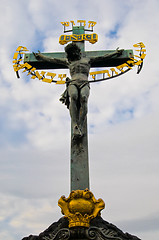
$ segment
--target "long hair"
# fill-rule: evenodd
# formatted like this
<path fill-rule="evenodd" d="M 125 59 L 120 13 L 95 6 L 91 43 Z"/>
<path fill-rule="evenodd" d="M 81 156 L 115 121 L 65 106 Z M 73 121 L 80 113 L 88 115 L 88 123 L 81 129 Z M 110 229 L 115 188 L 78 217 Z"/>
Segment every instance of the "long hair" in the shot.
<path fill-rule="evenodd" d="M 81 53 L 81 49 L 73 42 L 69 44 L 65 47 L 65 51 L 67 55 L 68 60 L 74 60 L 74 58 L 78 58 L 79 57 L 80 58 Z M 75 51 L 76 55 L 72 54 L 73 53 L 74 53 Z"/>

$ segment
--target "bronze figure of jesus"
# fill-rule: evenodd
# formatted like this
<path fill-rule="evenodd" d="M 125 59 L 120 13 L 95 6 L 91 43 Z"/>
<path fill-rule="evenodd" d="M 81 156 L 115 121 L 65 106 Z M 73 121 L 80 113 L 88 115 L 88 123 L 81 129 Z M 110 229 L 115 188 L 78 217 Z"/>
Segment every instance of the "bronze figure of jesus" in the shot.
<path fill-rule="evenodd" d="M 67 87 L 60 100 L 61 102 L 66 104 L 69 109 L 71 118 L 72 119 L 73 137 L 74 139 L 83 137 L 83 131 L 84 123 L 86 118 L 87 112 L 87 105 L 90 89 L 88 79 L 90 69 L 93 63 L 104 60 L 108 60 L 113 57 L 121 55 L 124 49 L 119 50 L 118 47 L 113 53 L 107 54 L 103 56 L 93 57 L 91 58 L 81 57 L 81 50 L 74 42 L 69 44 L 65 48 L 67 59 L 50 58 L 45 56 L 39 52 L 34 54 L 37 60 L 41 60 L 52 63 L 58 63 L 68 67 L 70 72 L 71 79 L 67 78 Z"/>

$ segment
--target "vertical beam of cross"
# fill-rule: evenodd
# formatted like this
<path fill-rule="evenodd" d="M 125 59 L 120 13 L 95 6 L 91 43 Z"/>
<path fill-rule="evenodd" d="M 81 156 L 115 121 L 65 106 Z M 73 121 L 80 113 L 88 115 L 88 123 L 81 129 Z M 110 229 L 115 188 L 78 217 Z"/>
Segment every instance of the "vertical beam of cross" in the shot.
<path fill-rule="evenodd" d="M 83 137 L 75 140 L 73 139 L 73 135 L 72 133 L 71 135 L 71 171 L 71 191 L 74 190 L 83 190 L 87 188 L 89 189 L 89 170 L 88 151 L 88 143 L 87 124 L 87 120 L 86 118 L 84 125 L 83 131 L 84 133 Z M 72 128 L 72 123 L 71 125 L 71 134 L 72 132 L 73 131 Z"/>
<path fill-rule="evenodd" d="M 72 131 L 73 133 L 72 124 L 71 122 L 71 161 L 70 165 L 71 179 L 71 191 L 74 190 L 83 190 L 87 188 L 89 189 L 89 170 L 88 151 L 88 142 L 87 123 L 87 117 L 86 117 L 83 130 L 84 134 L 82 138 L 74 139 L 73 140 L 73 136 Z M 73 34 L 77 34 L 78 35 L 83 34 L 85 33 L 83 25 L 79 27 L 73 27 Z M 85 50 L 85 48 L 84 41 L 82 42 L 76 42 L 76 43 L 80 48 L 83 53 Z"/>

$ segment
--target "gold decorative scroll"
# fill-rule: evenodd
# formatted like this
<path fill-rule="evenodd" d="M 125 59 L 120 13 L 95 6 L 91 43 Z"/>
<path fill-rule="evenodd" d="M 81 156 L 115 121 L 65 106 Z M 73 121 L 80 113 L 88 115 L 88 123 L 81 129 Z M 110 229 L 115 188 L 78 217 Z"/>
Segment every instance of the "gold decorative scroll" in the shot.
<path fill-rule="evenodd" d="M 62 25 L 66 27 L 70 26 L 70 23 L 71 23 L 73 27 L 75 24 L 75 22 L 74 21 L 70 21 L 70 22 L 61 22 Z M 98 23 L 94 21 L 88 21 L 88 28 L 93 27 Z M 86 26 L 86 20 L 76 20 L 78 21 L 76 22 L 81 24 L 79 25 Z"/>
<path fill-rule="evenodd" d="M 59 43 L 62 45 L 66 44 L 71 41 L 75 42 L 79 41 L 77 42 L 82 41 L 88 41 L 93 44 L 97 42 L 98 40 L 98 35 L 95 33 L 91 34 L 84 34 L 76 35 L 77 34 L 70 35 L 61 35 L 59 39 Z"/>
<path fill-rule="evenodd" d="M 104 75 L 103 76 L 103 80 L 106 79 L 112 78 L 122 74 L 126 72 L 136 65 L 136 66 L 140 67 L 143 62 L 144 59 L 146 55 L 145 52 L 146 52 L 145 45 L 141 42 L 133 45 L 135 48 L 140 48 L 138 49 L 134 50 L 138 52 L 138 55 L 134 55 L 134 57 L 131 57 L 127 62 L 120 65 L 116 67 L 107 69 L 105 70 L 98 71 L 92 72 L 90 72 L 90 76 L 94 79 L 93 80 L 98 81 L 98 79 L 96 80 L 96 76 L 100 74 Z"/>
<path fill-rule="evenodd" d="M 66 81 L 62 79 L 66 78 L 66 74 L 58 74 L 58 76 L 59 80 L 54 80 L 54 78 L 57 74 L 56 73 L 41 71 L 37 71 L 36 68 L 32 67 L 30 64 L 26 63 L 21 63 L 23 60 L 23 53 L 24 55 L 26 51 L 28 51 L 27 47 L 19 46 L 14 54 L 13 59 L 13 63 L 14 63 L 13 67 L 15 72 L 16 72 L 19 78 L 18 71 L 23 69 L 23 72 L 27 72 L 28 74 L 26 75 L 31 75 L 31 79 L 33 79 L 37 78 L 42 81 L 45 82 L 50 83 L 55 82 L 57 84 L 65 84 Z"/>
<path fill-rule="evenodd" d="M 145 52 L 146 52 L 145 45 L 141 42 L 139 43 L 133 45 L 133 46 L 138 49 L 134 50 L 138 53 L 131 58 L 127 62 L 116 67 L 106 69 L 98 71 L 90 72 L 90 76 L 91 76 L 93 80 L 89 80 L 89 82 L 94 82 L 104 80 L 106 80 L 119 76 L 124 73 L 136 66 L 138 67 L 138 73 L 140 72 L 143 62 L 144 59 L 146 55 Z M 57 84 L 65 84 L 66 82 L 66 74 L 58 74 L 51 72 L 42 71 L 38 71 L 28 63 L 23 63 L 23 55 L 29 50 L 25 47 L 21 46 L 19 46 L 14 54 L 13 59 L 13 66 L 14 70 L 17 74 L 18 79 L 19 77 L 18 71 L 21 70 L 28 73 L 27 75 L 31 75 L 31 79 L 35 79 L 36 78 L 44 82 L 51 83 L 53 82 Z M 102 74 L 103 79 L 96 79 L 96 75 L 97 76 Z M 57 80 L 53 80 L 56 76 L 60 79 Z"/>

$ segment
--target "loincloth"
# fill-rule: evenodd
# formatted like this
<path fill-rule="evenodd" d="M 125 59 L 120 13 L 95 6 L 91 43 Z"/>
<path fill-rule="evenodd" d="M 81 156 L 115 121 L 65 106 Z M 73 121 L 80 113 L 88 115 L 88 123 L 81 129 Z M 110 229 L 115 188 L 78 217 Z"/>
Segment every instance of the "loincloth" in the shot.
<path fill-rule="evenodd" d="M 71 81 L 70 78 L 66 84 L 66 89 L 61 96 L 61 98 L 59 99 L 62 103 L 66 105 L 69 110 L 69 103 L 70 105 L 68 90 L 69 86 L 74 85 L 77 89 L 79 92 L 83 87 L 88 86 L 90 89 L 90 86 L 88 80 L 77 81 L 75 80 Z"/>
<path fill-rule="evenodd" d="M 74 80 L 70 82 L 69 85 L 69 86 L 72 85 L 76 86 L 78 90 L 82 89 L 84 86 L 88 86 L 90 88 L 88 80 L 85 80 L 79 81 Z"/>

